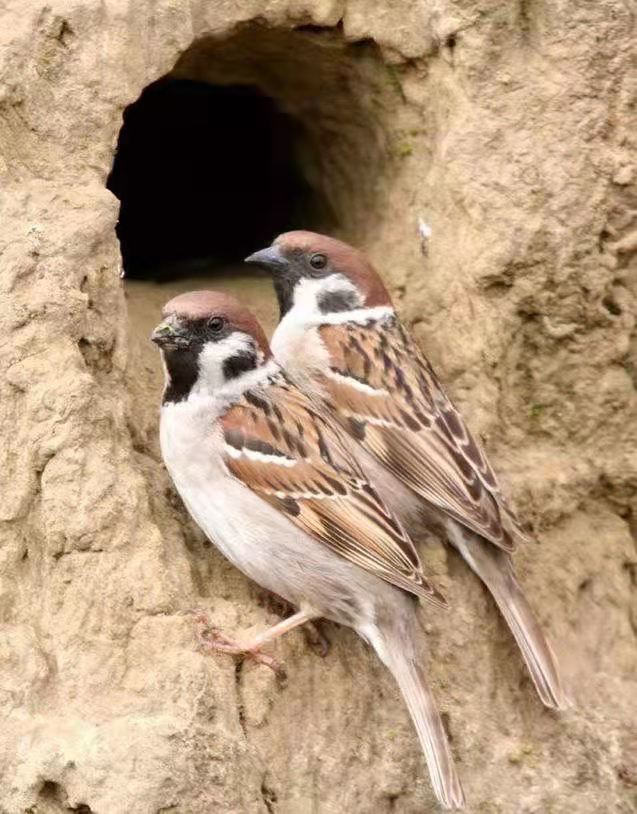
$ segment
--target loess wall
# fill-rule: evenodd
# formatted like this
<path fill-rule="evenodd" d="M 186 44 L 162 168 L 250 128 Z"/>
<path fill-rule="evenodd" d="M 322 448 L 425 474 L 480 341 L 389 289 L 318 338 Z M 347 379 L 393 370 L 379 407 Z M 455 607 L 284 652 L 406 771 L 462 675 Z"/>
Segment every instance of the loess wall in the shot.
<path fill-rule="evenodd" d="M 0 23 L 0 473 L 0 810 L 1 814 L 262 812 L 266 814 L 413 812 L 435 810 L 420 751 L 405 709 L 383 667 L 351 632 L 328 625 L 331 653 L 320 660 L 297 631 L 275 646 L 290 675 L 285 688 L 263 667 L 198 653 L 190 609 L 205 608 L 216 625 L 244 632 L 276 620 L 256 588 L 225 563 L 188 520 L 160 463 L 156 440 L 157 358 L 144 337 L 159 304 L 158 294 L 137 285 L 124 292 L 115 231 L 119 203 L 105 188 L 125 107 L 161 76 L 256 85 L 307 128 L 306 177 L 332 207 L 336 231 L 364 246 L 382 270 L 405 316 L 489 452 L 538 541 L 516 556 L 521 578 L 560 655 L 577 707 L 560 717 L 541 708 L 491 600 L 452 553 L 434 546 L 427 557 L 453 608 L 427 620 L 429 647 L 424 657 L 448 725 L 472 814 L 630 812 L 636 806 L 637 434 L 636 252 L 637 248 L 635 15 L 623 0 L 493 3 L 482 0 L 347 0 L 242 0 L 227 2 L 8 0 Z M 242 291 L 272 325 L 272 301 L 263 281 L 221 281 Z M 433 229 L 424 251 L 416 228 L 421 217 Z"/>

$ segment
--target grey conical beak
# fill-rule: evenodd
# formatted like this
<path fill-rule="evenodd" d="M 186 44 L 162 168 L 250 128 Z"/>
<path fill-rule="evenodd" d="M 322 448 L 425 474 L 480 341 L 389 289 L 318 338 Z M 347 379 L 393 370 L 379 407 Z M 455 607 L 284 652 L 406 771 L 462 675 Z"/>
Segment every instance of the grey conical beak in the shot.
<path fill-rule="evenodd" d="M 246 257 L 244 262 L 261 266 L 269 272 L 275 274 L 288 268 L 289 263 L 280 250 L 278 246 L 274 245 L 256 252 Z"/>
<path fill-rule="evenodd" d="M 189 345 L 189 341 L 185 331 L 179 325 L 174 316 L 168 317 L 155 328 L 150 337 L 151 341 L 161 347 L 172 349 L 184 348 Z"/>

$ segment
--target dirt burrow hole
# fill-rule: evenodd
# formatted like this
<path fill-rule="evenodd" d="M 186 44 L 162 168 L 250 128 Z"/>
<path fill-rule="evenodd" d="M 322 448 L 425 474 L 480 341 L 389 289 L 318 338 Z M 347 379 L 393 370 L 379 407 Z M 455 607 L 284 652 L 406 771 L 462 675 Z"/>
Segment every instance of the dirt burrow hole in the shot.
<path fill-rule="evenodd" d="M 203 38 L 191 45 L 169 73 L 143 89 L 138 99 L 125 109 L 115 157 L 107 186 L 121 201 L 117 229 L 126 281 L 131 345 L 129 381 L 142 442 L 154 436 L 155 409 L 163 381 L 159 361 L 147 338 L 164 302 L 178 292 L 195 288 L 215 287 L 235 291 L 252 307 L 269 331 L 276 317 L 270 282 L 240 264 L 243 258 L 287 229 L 304 228 L 335 234 L 363 246 L 383 215 L 383 187 L 393 173 L 391 147 L 397 109 L 403 104 L 393 69 L 384 64 L 377 46 L 369 41 L 346 44 L 339 29 L 275 29 L 249 23 L 222 39 Z"/>

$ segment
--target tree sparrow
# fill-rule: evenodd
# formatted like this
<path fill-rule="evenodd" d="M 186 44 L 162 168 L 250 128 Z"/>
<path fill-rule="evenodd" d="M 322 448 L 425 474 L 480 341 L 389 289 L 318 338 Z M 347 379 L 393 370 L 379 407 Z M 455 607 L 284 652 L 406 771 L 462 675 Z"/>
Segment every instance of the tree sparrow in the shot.
<path fill-rule="evenodd" d="M 472 436 L 457 409 L 445 393 L 432 368 L 398 318 L 384 284 L 363 253 L 339 241 L 312 232 L 298 231 L 280 235 L 271 246 L 246 258 L 271 272 L 282 317 L 272 339 L 273 354 L 300 387 L 319 398 L 354 441 L 349 446 L 381 495 L 406 527 L 415 530 L 422 521 L 449 540 L 491 592 L 519 647 L 542 702 L 548 707 L 563 708 L 568 705 L 555 657 L 515 577 L 510 556 L 516 544 L 527 539 L 506 500 L 483 450 Z"/>
<path fill-rule="evenodd" d="M 393 674 L 403 694 L 420 738 L 436 795 L 445 808 L 461 808 L 464 797 L 440 716 L 419 663 L 416 626 L 417 596 L 442 606 L 445 601 L 425 576 L 412 541 L 370 484 L 344 443 L 341 431 L 318 405 L 296 387 L 273 358 L 263 331 L 252 314 L 230 296 L 216 292 L 203 291 L 179 295 L 164 306 L 163 320 L 151 336 L 162 352 L 166 378 L 160 421 L 160 439 L 163 458 L 176 487 L 194 520 L 227 558 L 256 583 L 286 599 L 299 610 L 249 643 L 218 642 L 214 647 L 227 652 L 255 653 L 267 642 L 305 622 L 322 617 L 351 627 L 372 646 Z"/>

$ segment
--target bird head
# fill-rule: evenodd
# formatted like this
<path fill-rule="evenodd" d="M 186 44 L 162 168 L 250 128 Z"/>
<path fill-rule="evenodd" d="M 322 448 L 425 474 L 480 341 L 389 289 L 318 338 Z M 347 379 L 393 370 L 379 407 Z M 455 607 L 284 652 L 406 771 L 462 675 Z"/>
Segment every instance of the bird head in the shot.
<path fill-rule="evenodd" d="M 378 274 L 362 252 L 345 243 L 330 237 L 307 231 L 295 231 L 281 234 L 270 247 L 256 252 L 246 258 L 246 262 L 259 265 L 272 275 L 282 317 L 293 308 L 309 312 L 330 313 L 347 311 L 378 306 L 391 306 L 391 299 Z"/>
<path fill-rule="evenodd" d="M 167 381 L 165 399 L 176 401 L 185 399 L 194 390 L 212 393 L 228 381 L 260 366 L 271 356 L 268 342 L 262 329 L 253 314 L 233 297 L 225 293 L 212 291 L 197 291 L 182 294 L 170 300 L 163 308 L 163 319 L 151 335 L 151 340 L 160 347 L 164 361 Z"/>

